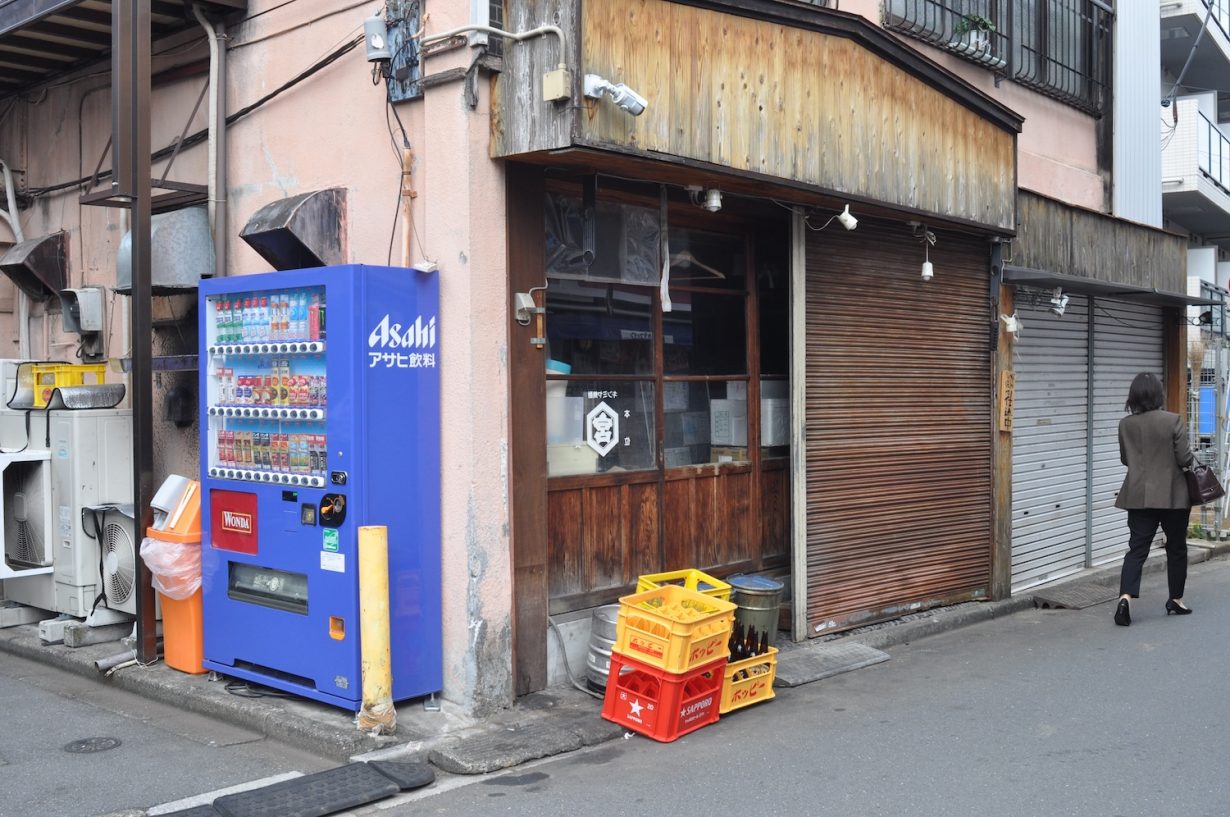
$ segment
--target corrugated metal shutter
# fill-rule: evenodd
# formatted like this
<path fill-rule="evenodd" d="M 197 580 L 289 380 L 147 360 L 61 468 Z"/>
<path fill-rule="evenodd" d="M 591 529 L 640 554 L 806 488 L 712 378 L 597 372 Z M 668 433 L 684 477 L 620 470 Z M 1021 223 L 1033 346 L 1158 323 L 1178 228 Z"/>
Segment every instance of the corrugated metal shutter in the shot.
<path fill-rule="evenodd" d="M 1160 308 L 1099 298 L 1094 300 L 1093 355 L 1094 366 L 1092 555 L 1094 565 L 1121 559 L 1127 548 L 1126 513 L 1113 505 L 1125 473 L 1119 458 L 1117 431 L 1119 421 L 1125 414 L 1124 405 L 1132 379 L 1141 371 L 1151 371 L 1164 378 L 1163 316 Z"/>
<path fill-rule="evenodd" d="M 830 231 L 809 236 L 807 252 L 807 397 L 806 416 L 808 621 L 810 636 L 900 615 L 911 610 L 985 595 L 989 582 L 991 530 L 991 410 L 987 244 L 943 233 L 931 253 L 936 279 L 926 284 L 919 276 L 924 249 L 904 225 L 877 226 L 864 219 L 856 232 Z"/>
<path fill-rule="evenodd" d="M 1017 293 L 1016 310 L 1024 325 L 1015 351 L 1016 393 L 1013 437 L 1012 530 L 1012 586 L 1013 592 L 1082 570 L 1086 563 L 1087 509 L 1088 298 L 1073 294 L 1062 318 L 1049 313 L 1049 292 L 1022 290 Z"/>

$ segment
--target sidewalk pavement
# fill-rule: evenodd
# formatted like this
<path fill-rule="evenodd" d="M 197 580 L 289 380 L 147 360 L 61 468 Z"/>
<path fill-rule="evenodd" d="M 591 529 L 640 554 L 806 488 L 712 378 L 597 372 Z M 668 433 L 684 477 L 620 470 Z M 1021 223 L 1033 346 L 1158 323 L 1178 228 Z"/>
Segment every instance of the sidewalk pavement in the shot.
<path fill-rule="evenodd" d="M 186 675 L 162 665 L 124 668 L 106 678 L 96 671 L 93 662 L 122 651 L 119 642 L 75 648 L 41 645 L 35 624 L 0 630 L 0 651 L 15 654 L 203 715 L 250 729 L 317 755 L 345 763 L 353 759 L 398 759 L 424 761 L 452 774 L 482 774 L 614 739 L 624 734 L 621 727 L 600 718 L 601 702 L 568 685 L 521 697 L 512 708 L 482 719 L 468 718 L 444 700 L 439 711 L 426 711 L 420 701 L 399 705 L 396 736 L 372 736 L 356 731 L 351 713 L 295 697 L 250 697 L 244 688 L 228 691 L 228 679 L 210 680 L 210 675 Z M 1034 607 L 1036 588 L 1003 601 L 966 603 L 930 610 L 848 632 L 797 644 L 780 644 L 778 675 L 810 673 L 823 651 L 848 652 L 853 645 L 874 651 Z M 1117 562 L 1046 586 L 1079 591 L 1083 585 L 1100 587 L 1107 599 L 1115 597 L 1119 566 Z M 1230 542 L 1190 542 L 1189 555 L 1192 564 L 1230 553 Z M 1154 553 L 1144 568 L 1150 572 L 1164 569 L 1164 554 Z M 812 678 L 826 677 L 844 670 L 830 668 Z M 855 669 L 873 662 L 864 659 L 843 669 Z"/>

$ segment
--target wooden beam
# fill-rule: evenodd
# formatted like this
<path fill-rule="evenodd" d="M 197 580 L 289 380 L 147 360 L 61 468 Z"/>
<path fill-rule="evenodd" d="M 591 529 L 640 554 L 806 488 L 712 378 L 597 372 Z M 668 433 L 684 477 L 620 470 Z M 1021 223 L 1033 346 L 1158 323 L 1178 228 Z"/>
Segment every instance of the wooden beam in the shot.
<path fill-rule="evenodd" d="M 992 532 L 990 598 L 995 601 L 1008 598 L 1011 594 L 1012 535 L 1012 471 L 1013 437 L 1011 430 L 1003 430 L 998 417 L 993 419 L 992 437 L 992 513 L 991 528 Z M 1015 312 L 1014 287 L 1002 285 L 1002 244 L 995 244 L 992 249 L 991 302 L 991 319 L 997 326 L 996 347 L 992 354 L 991 381 L 993 391 L 994 405 L 998 408 L 1004 400 L 1004 375 L 1014 376 L 1014 339 L 998 316 L 1002 314 L 1011 315 Z"/>
<path fill-rule="evenodd" d="M 543 172 L 538 168 L 509 163 L 506 173 L 506 197 L 509 289 L 508 322 L 511 439 L 510 456 L 512 515 L 513 609 L 513 650 L 515 694 L 519 696 L 546 688 L 548 620 L 547 478 L 545 413 L 545 352 L 530 343 L 538 328 L 532 319 L 529 326 L 522 326 L 513 319 L 512 294 L 543 286 L 545 275 L 543 206 L 544 192 Z M 537 304 L 544 307 L 544 293 L 538 292 Z"/>

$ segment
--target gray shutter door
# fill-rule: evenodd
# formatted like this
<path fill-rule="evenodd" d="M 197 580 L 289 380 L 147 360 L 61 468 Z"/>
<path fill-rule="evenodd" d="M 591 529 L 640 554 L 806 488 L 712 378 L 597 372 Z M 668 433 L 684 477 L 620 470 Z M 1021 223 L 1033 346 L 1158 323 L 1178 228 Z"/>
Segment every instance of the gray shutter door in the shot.
<path fill-rule="evenodd" d="M 1016 397 L 1014 409 L 1012 503 L 1012 592 L 1077 572 L 1085 566 L 1087 533 L 1087 448 L 1088 298 L 1073 294 L 1063 317 L 1057 317 L 1049 312 L 1049 292 L 1018 291 L 1016 310 L 1024 325 L 1016 347 Z"/>
<path fill-rule="evenodd" d="M 1120 463 L 1117 432 L 1119 420 L 1125 415 L 1124 405 L 1131 382 L 1137 373 L 1150 370 L 1160 378 L 1164 377 L 1163 318 L 1161 308 L 1097 298 L 1094 302 L 1093 353 L 1093 473 L 1092 552 L 1094 566 L 1121 559 L 1126 551 L 1128 535 L 1125 512 L 1113 506 L 1125 474 L 1125 467 Z"/>

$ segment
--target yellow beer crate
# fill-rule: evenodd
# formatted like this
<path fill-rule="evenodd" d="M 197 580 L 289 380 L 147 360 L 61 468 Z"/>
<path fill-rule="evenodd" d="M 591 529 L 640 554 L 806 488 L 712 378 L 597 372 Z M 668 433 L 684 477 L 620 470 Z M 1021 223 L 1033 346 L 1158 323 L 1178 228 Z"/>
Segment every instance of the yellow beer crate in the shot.
<path fill-rule="evenodd" d="M 100 384 L 104 383 L 106 368 L 106 364 L 74 364 L 48 363 L 30 365 L 34 391 L 34 406 L 45 407 L 48 403 L 54 390 L 61 387 Z"/>
<path fill-rule="evenodd" d="M 778 649 L 770 646 L 766 653 L 737 661 L 728 663 L 725 669 L 720 702 L 719 714 L 724 714 L 747 706 L 774 698 L 773 684 L 775 678 Z"/>
<path fill-rule="evenodd" d="M 641 662 L 676 674 L 685 673 L 695 668 L 729 656 L 729 642 L 736 605 L 674 585 L 664 586 L 621 598 L 617 621 L 615 651 Z"/>
<path fill-rule="evenodd" d="M 638 579 L 637 593 L 643 592 L 667 585 L 675 585 L 725 601 L 729 601 L 732 586 L 699 570 L 688 569 L 668 572 L 642 575 Z"/>

